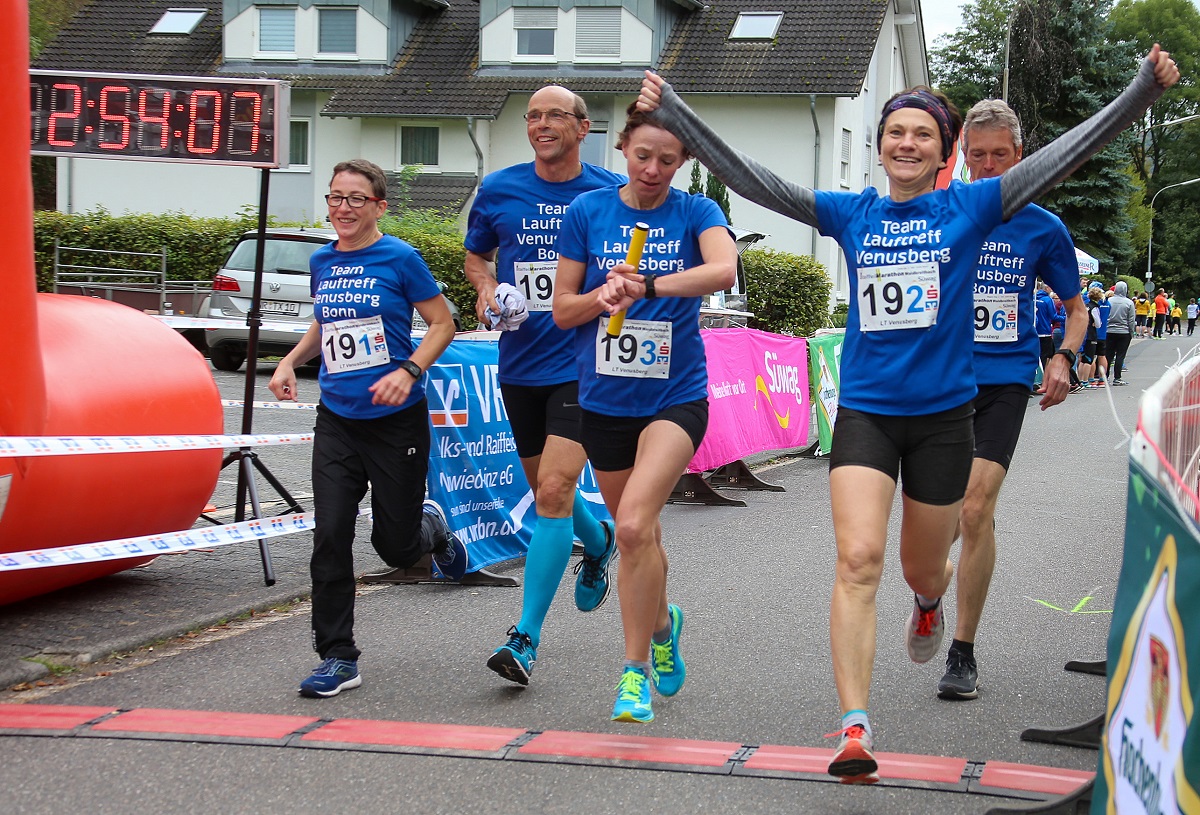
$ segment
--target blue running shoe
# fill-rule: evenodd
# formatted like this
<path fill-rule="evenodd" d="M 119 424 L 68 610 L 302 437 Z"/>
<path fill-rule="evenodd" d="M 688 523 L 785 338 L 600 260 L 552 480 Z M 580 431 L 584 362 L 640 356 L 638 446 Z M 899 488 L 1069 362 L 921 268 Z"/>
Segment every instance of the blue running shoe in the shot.
<path fill-rule="evenodd" d="M 671 624 L 671 639 L 666 643 L 651 643 L 651 674 L 654 686 L 660 695 L 667 697 L 675 695 L 683 686 L 686 676 L 686 668 L 679 649 L 679 643 L 683 626 L 683 616 L 681 608 L 671 603 L 668 607 Z"/>
<path fill-rule="evenodd" d="M 427 536 L 433 545 L 432 558 L 433 564 L 443 577 L 456 582 L 461 581 L 468 569 L 468 552 L 461 539 L 450 530 L 446 517 L 439 504 L 427 498 L 423 503 L 421 532 L 422 538 Z"/>
<path fill-rule="evenodd" d="M 357 688 L 363 683 L 355 661 L 335 658 L 326 658 L 301 684 L 299 690 L 300 695 L 310 698 L 326 698 L 338 695 L 341 691 Z"/>
<path fill-rule="evenodd" d="M 487 661 L 487 667 L 510 681 L 527 687 L 536 659 L 536 650 L 531 641 L 530 637 L 513 626 L 508 631 L 509 639 L 507 643 L 496 650 Z"/>
<path fill-rule="evenodd" d="M 615 721 L 646 723 L 651 722 L 654 718 L 651 702 L 650 684 L 646 675 L 638 668 L 626 667 L 617 688 L 618 693 L 611 719 Z"/>
<path fill-rule="evenodd" d="M 585 551 L 580 561 L 576 564 L 575 572 L 577 576 L 575 590 L 575 602 L 578 609 L 585 612 L 592 611 L 600 607 L 605 601 L 610 591 L 609 568 L 616 553 L 615 536 L 615 524 L 611 521 L 601 521 L 606 541 L 606 548 L 603 554 L 594 558 L 588 556 Z"/>

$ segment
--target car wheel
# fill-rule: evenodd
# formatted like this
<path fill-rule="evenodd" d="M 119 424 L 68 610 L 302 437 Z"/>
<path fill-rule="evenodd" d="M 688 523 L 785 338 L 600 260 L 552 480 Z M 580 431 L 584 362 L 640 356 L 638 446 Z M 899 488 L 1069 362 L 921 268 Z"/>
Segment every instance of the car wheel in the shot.
<path fill-rule="evenodd" d="M 214 368 L 223 371 L 235 372 L 239 370 L 246 358 L 245 351 L 228 345 L 220 345 L 209 349 L 209 357 Z"/>

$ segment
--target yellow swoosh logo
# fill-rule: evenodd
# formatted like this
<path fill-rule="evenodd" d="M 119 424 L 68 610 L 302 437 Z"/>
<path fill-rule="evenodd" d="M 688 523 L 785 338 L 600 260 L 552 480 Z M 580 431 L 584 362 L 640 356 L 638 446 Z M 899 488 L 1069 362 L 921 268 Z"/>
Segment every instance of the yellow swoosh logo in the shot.
<path fill-rule="evenodd" d="M 790 421 L 790 408 L 781 416 L 773 406 L 770 393 L 762 376 L 758 375 L 756 378 L 756 391 L 754 407 L 757 409 L 757 394 L 761 392 L 764 396 L 768 406 L 770 407 L 781 429 L 787 429 Z"/>

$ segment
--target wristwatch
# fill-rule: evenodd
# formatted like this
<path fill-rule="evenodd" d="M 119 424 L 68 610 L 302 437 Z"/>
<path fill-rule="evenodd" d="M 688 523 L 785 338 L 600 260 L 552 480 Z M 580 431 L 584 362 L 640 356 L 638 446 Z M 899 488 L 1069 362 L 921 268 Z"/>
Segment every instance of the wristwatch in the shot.
<path fill-rule="evenodd" d="M 1066 358 L 1070 367 L 1074 367 L 1076 363 L 1076 353 L 1072 350 L 1068 348 L 1060 348 L 1055 353 L 1055 355 L 1061 355 Z"/>
<path fill-rule="evenodd" d="M 645 299 L 655 299 L 657 296 L 655 288 L 655 282 L 657 275 L 652 273 L 644 275 L 645 295 L 644 294 Z"/>
<path fill-rule="evenodd" d="M 418 365 L 410 359 L 405 359 L 398 363 L 399 367 L 409 373 L 414 379 L 418 379 L 422 376 L 423 372 L 419 365 Z"/>

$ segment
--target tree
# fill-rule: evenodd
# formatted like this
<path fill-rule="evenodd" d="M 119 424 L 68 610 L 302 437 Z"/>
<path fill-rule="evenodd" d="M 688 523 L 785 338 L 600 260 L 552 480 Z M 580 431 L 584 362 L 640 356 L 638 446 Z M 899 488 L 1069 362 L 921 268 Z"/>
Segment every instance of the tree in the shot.
<path fill-rule="evenodd" d="M 714 201 L 721 209 L 729 223 L 732 224 L 732 220 L 730 216 L 730 204 L 728 192 L 724 183 L 711 173 L 707 173 L 707 181 L 705 189 L 705 196 Z"/>
<path fill-rule="evenodd" d="M 1200 175 L 1194 159 L 1200 149 L 1200 120 L 1162 127 L 1168 123 L 1200 112 L 1200 88 L 1192 82 L 1181 82 L 1156 103 L 1147 116 L 1146 127 L 1132 142 L 1133 169 L 1141 180 L 1144 205 L 1149 219 L 1148 203 L 1159 190 Z M 1176 289 L 1179 293 L 1200 291 L 1200 197 L 1195 186 L 1173 189 L 1157 199 L 1153 220 L 1153 270 L 1155 284 Z M 1172 54 L 1184 76 L 1193 77 L 1200 66 L 1200 13 L 1189 0 L 1119 0 L 1110 15 L 1115 36 L 1135 44 L 1138 51 L 1145 54 L 1156 41 Z M 1147 248 L 1150 229 L 1134 239 L 1137 273 L 1140 279 L 1147 269 Z"/>
<path fill-rule="evenodd" d="M 1003 62 L 1007 24 L 1014 0 L 979 0 L 965 3 L 962 8 L 963 23 L 954 33 L 939 35 L 930 54 L 931 81 L 940 89 L 964 112 L 977 101 L 987 98 L 1000 98 L 1001 92 Z"/>
<path fill-rule="evenodd" d="M 701 176 L 701 163 L 697 160 L 692 160 L 690 183 L 688 190 L 689 194 L 697 194 L 702 193 L 704 188 Z"/>

